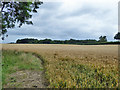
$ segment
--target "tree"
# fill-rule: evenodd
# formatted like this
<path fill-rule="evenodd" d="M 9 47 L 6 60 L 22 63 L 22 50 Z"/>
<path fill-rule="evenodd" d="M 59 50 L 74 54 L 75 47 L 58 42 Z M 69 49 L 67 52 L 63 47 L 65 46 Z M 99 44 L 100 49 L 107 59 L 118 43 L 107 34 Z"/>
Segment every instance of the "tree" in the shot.
<path fill-rule="evenodd" d="M 120 32 L 118 32 L 114 37 L 114 39 L 120 40 Z"/>
<path fill-rule="evenodd" d="M 107 42 L 107 40 L 106 36 L 100 36 L 99 38 L 99 42 Z"/>
<path fill-rule="evenodd" d="M 20 44 L 21 43 L 30 43 L 28 44 L 36 43 L 34 44 L 38 43 L 38 39 L 31 38 L 29 39 L 30 38 L 27 38 L 23 39 L 19 39 L 15 42 Z"/>
<path fill-rule="evenodd" d="M 39 8 L 39 4 L 40 5 L 44 3 L 40 1 L 36 2 L 3 2 L 1 1 L 0 3 L 2 7 L 1 10 L 1 15 L 0 15 L 2 18 L 1 22 L 2 21 L 1 25 L 2 24 L 1 26 L 2 30 L 0 36 L 2 36 L 2 40 L 4 40 L 4 36 L 7 32 L 8 28 L 14 28 L 16 24 L 17 22 L 19 27 L 20 27 L 24 24 L 32 24 L 34 23 L 30 20 L 28 19 L 32 18 L 32 14 L 30 13 L 34 12 L 32 13 L 37 13 L 37 10 L 35 10 Z"/>

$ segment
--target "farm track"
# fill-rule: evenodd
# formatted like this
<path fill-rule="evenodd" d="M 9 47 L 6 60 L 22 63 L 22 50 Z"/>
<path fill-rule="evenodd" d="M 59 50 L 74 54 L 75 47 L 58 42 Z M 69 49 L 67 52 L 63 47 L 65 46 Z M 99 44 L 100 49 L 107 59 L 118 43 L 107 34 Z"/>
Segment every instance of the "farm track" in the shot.
<path fill-rule="evenodd" d="M 44 75 L 42 71 L 38 71 L 40 72 L 36 71 L 24 70 L 22 71 L 18 71 L 10 75 L 11 78 L 8 78 L 7 80 L 9 83 L 3 87 L 6 88 L 16 88 L 14 87 L 21 88 L 46 88 L 47 86 L 45 84 L 44 79 Z"/>
<path fill-rule="evenodd" d="M 26 58 L 30 58 L 28 56 L 28 54 L 31 54 L 31 56 L 33 59 L 33 60 L 37 61 L 35 60 L 39 61 L 40 60 L 39 66 L 40 68 L 39 70 L 35 70 L 29 69 L 31 70 L 24 69 L 18 70 L 20 69 L 16 69 L 16 72 L 9 74 L 7 78 L 6 79 L 7 84 L 6 84 L 2 87 L 7 88 L 47 88 L 48 84 L 49 86 L 48 82 L 45 77 L 45 72 L 43 64 L 44 64 L 42 60 L 39 55 L 32 53 L 25 52 L 27 53 L 22 52 L 21 56 L 22 56 L 21 58 L 25 56 Z M 17 51 L 18 52 L 15 51 L 16 55 L 17 53 L 21 53 Z M 15 66 L 14 67 L 15 69 Z"/>

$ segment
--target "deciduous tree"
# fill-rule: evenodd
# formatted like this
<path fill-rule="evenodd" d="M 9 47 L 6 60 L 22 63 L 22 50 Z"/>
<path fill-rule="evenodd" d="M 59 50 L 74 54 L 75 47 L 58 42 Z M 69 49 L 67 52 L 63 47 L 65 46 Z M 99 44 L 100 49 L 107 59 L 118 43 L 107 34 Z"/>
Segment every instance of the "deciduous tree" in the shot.
<path fill-rule="evenodd" d="M 120 32 L 118 32 L 114 37 L 114 39 L 120 40 Z"/>
<path fill-rule="evenodd" d="M 1 15 L 0 15 L 2 18 L 2 20 L 1 19 L 0 21 L 2 21 L 2 22 L 0 26 L 1 26 L 2 29 L 0 30 L 2 30 L 0 36 L 2 36 L 3 41 L 4 40 L 4 36 L 8 30 L 8 28 L 14 28 L 16 25 L 17 22 L 19 27 L 20 27 L 24 24 L 33 24 L 33 22 L 29 19 L 32 18 L 32 12 L 35 13 L 37 13 L 37 10 L 35 10 L 39 8 L 39 4 L 40 5 L 44 3 L 40 1 L 34 2 L 36 1 L 32 2 L 19 2 L 15 1 L 17 2 L 0 2 L 1 4 Z"/>
<path fill-rule="evenodd" d="M 107 42 L 107 40 L 106 36 L 100 36 L 99 38 L 99 42 Z"/>

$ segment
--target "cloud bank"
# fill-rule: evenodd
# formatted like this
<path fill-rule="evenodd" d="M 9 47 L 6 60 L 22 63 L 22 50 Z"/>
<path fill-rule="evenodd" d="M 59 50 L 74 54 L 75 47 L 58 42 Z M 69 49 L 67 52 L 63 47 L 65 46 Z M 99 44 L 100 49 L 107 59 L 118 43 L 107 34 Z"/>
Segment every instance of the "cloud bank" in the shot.
<path fill-rule="evenodd" d="M 34 14 L 33 15 L 32 22 L 33 20 L 34 25 L 25 25 L 20 28 L 18 28 L 10 29 L 8 32 L 9 37 L 7 37 L 4 41 L 4 43 L 13 42 L 14 42 L 19 38 L 33 38 L 42 39 L 47 38 L 59 40 L 63 40 L 72 38 L 75 39 L 97 39 L 102 35 L 108 36 L 107 37 L 109 41 L 114 40 L 114 36 L 118 31 L 118 1 L 116 0 L 109 0 L 111 1 L 103 0 L 79 0 L 72 1 L 64 0 L 66 1 L 58 2 L 44 2 L 44 4 L 42 4 L 38 10 L 38 13 Z"/>

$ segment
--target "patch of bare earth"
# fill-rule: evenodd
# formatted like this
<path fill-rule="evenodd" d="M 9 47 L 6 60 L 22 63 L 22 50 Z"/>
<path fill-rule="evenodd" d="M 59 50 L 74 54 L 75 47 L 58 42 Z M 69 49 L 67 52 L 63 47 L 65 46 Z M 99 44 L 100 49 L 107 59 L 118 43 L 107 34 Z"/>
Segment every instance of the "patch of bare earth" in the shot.
<path fill-rule="evenodd" d="M 47 87 L 47 83 L 44 77 L 44 72 L 42 71 L 38 71 L 40 72 L 36 71 L 30 70 L 32 71 L 28 70 L 24 70 L 22 71 L 17 71 L 17 72 L 10 75 L 10 79 L 9 77 L 8 80 L 6 81 L 8 81 L 7 85 L 4 86 L 4 88 L 43 88 Z"/>

